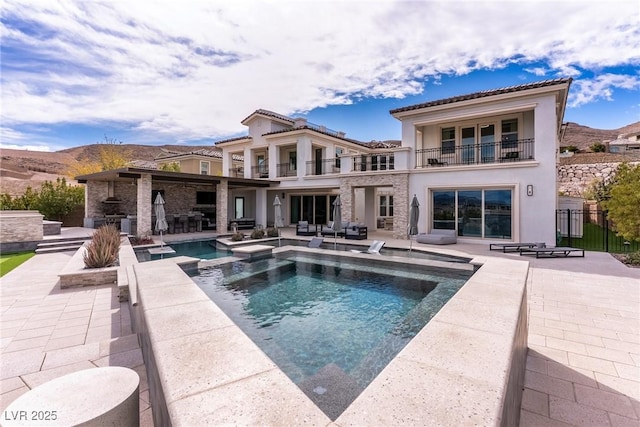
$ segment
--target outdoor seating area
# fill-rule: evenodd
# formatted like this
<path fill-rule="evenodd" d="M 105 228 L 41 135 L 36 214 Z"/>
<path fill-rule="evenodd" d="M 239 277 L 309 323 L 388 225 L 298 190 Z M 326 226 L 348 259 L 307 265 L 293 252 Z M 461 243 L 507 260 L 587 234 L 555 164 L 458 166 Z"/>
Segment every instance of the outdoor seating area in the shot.
<path fill-rule="evenodd" d="M 368 239 L 368 228 L 363 224 L 355 222 L 342 221 L 340 230 L 336 230 L 334 226 L 335 222 L 330 222 L 327 226 L 323 225 L 319 233 L 323 236 L 329 237 L 333 236 L 344 237 L 347 239 L 360 240 Z"/>
<path fill-rule="evenodd" d="M 316 236 L 317 232 L 317 226 L 309 223 L 308 221 L 299 221 L 297 225 L 296 226 L 296 235 L 301 236 Z"/>
<path fill-rule="evenodd" d="M 167 231 L 168 234 L 180 233 L 201 232 L 203 229 L 203 214 L 200 212 L 190 212 L 185 214 L 167 214 L 166 219 L 168 228 Z M 152 222 L 154 229 L 154 234 L 158 234 L 160 232 L 155 229 L 156 217 L 152 215 Z"/>

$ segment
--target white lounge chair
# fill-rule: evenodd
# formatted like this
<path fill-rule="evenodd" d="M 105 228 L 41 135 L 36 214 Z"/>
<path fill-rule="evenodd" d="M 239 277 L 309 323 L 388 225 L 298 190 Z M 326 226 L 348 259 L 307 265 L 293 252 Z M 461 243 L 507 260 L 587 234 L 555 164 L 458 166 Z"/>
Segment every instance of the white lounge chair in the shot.
<path fill-rule="evenodd" d="M 310 248 L 320 248 L 320 246 L 323 242 L 324 238 L 314 237 L 309 241 L 308 246 Z"/>
<path fill-rule="evenodd" d="M 366 251 L 355 250 L 351 250 L 351 252 L 356 253 L 363 253 L 376 254 L 380 255 L 380 251 L 383 247 L 385 245 L 385 241 L 379 241 L 375 240 Z"/>

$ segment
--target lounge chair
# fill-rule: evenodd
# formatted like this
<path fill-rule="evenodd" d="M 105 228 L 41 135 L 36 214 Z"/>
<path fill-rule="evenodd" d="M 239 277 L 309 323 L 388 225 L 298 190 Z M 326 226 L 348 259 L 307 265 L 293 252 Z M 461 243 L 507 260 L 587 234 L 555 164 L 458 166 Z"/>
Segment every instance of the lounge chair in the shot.
<path fill-rule="evenodd" d="M 497 250 L 502 250 L 503 253 L 510 252 L 519 252 L 523 250 L 534 248 L 545 248 L 546 244 L 543 242 L 537 242 L 533 243 L 494 243 L 490 244 L 490 251 Z"/>
<path fill-rule="evenodd" d="M 321 244 L 323 243 L 324 239 L 319 237 L 314 237 L 309 241 L 308 246 L 310 248 L 320 248 Z"/>
<path fill-rule="evenodd" d="M 540 258 L 563 257 L 570 257 L 568 256 L 577 257 L 584 257 L 584 249 L 567 247 L 543 248 L 535 247 L 533 248 L 523 249 L 520 251 L 520 255 L 531 255 L 535 254 L 536 258 Z"/>
<path fill-rule="evenodd" d="M 455 244 L 457 241 L 456 230 L 439 229 L 435 229 L 428 233 L 421 233 L 416 236 L 416 242 L 426 244 L 434 244 L 438 245 L 447 244 Z"/>
<path fill-rule="evenodd" d="M 385 245 L 385 241 L 382 241 L 374 240 L 370 246 L 366 251 L 355 250 L 351 250 L 351 252 L 356 253 L 363 253 L 376 254 L 380 255 L 380 251 L 383 247 Z"/>

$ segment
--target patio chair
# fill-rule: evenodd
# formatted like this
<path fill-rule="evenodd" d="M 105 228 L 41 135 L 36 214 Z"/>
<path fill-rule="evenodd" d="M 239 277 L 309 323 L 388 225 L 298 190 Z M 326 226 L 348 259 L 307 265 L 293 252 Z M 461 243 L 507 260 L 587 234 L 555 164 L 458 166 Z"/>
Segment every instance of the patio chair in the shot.
<path fill-rule="evenodd" d="M 324 239 L 319 237 L 314 237 L 309 241 L 308 246 L 310 248 L 320 248 L 321 244 L 323 243 Z"/>
<path fill-rule="evenodd" d="M 380 251 L 383 247 L 385 245 L 385 241 L 382 241 L 374 240 L 370 246 L 366 251 L 355 250 L 351 250 L 351 252 L 356 253 L 363 253 L 376 254 L 380 255 Z"/>
<path fill-rule="evenodd" d="M 316 235 L 316 231 L 311 229 L 311 226 L 308 221 L 299 221 L 296 227 L 296 235 L 309 236 L 314 236 Z"/>

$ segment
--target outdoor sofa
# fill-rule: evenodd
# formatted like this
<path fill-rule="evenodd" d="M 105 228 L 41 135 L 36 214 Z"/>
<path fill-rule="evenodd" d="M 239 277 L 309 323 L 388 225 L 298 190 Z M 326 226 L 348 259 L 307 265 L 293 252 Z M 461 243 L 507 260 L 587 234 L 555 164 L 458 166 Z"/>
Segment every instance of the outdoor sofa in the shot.
<path fill-rule="evenodd" d="M 329 237 L 335 235 L 349 239 L 354 239 L 359 240 L 366 239 L 368 231 L 367 227 L 363 224 L 355 222 L 342 221 L 342 226 L 340 231 L 336 233 L 336 231 L 334 228 L 334 222 L 330 222 L 329 225 L 323 225 L 320 231 L 321 235 Z"/>
<path fill-rule="evenodd" d="M 426 244 L 433 244 L 437 245 L 448 244 L 455 244 L 457 240 L 456 230 L 451 230 L 435 229 L 428 233 L 421 233 L 416 236 L 416 242 Z"/>

